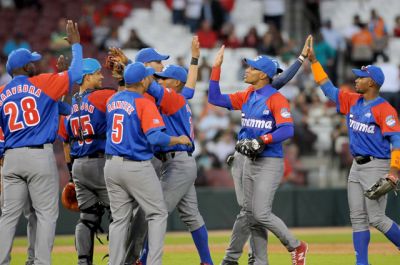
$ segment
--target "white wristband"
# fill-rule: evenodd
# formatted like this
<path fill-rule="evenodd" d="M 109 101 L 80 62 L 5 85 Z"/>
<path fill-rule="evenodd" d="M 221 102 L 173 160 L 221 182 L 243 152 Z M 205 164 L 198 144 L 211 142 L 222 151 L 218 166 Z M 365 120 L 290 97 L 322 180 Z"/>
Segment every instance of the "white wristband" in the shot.
<path fill-rule="evenodd" d="M 304 62 L 305 58 L 303 55 L 301 55 L 297 58 L 302 62 Z"/>

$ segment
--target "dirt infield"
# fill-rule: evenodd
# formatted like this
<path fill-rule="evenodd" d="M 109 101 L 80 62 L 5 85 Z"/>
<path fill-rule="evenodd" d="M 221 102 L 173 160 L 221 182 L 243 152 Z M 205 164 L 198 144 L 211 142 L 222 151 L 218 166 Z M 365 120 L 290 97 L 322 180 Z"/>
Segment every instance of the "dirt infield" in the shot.
<path fill-rule="evenodd" d="M 309 246 L 309 252 L 316 254 L 353 254 L 354 252 L 352 243 L 311 243 Z M 340 234 L 351 233 L 351 228 L 296 228 L 291 230 L 297 235 Z M 381 243 L 372 242 L 369 247 L 369 253 L 374 254 L 393 254 L 397 249 L 389 242 Z M 193 243 L 188 244 L 168 245 L 163 248 L 166 253 L 189 253 L 196 252 L 196 249 Z M 268 250 L 271 253 L 287 253 L 287 250 L 279 242 L 269 243 Z M 55 246 L 52 253 L 74 253 L 75 249 L 73 245 L 69 246 Z M 229 242 L 223 243 L 213 244 L 210 239 L 210 248 L 212 252 L 218 252 L 223 253 Z M 98 253 L 107 253 L 108 248 L 105 244 L 104 246 L 96 246 L 95 251 Z M 13 253 L 26 253 L 26 247 L 13 247 Z M 188 232 L 173 232 L 168 233 L 177 237 L 184 236 L 188 236 Z M 219 235 L 226 235 L 230 233 L 230 231 L 213 231 L 211 232 L 214 236 Z M 373 229 L 371 233 L 376 233 Z"/>

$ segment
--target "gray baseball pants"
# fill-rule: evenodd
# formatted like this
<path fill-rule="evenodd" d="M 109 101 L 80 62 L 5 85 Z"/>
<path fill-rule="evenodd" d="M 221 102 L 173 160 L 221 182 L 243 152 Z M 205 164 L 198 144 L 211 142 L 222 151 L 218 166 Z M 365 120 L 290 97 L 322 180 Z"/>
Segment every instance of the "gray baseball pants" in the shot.
<path fill-rule="evenodd" d="M 107 190 L 104 178 L 104 172 L 105 158 L 90 158 L 86 156 L 74 160 L 72 171 L 73 179 L 75 184 L 78 203 L 80 210 L 80 219 L 75 229 L 75 245 L 78 256 L 78 265 L 91 265 L 93 258 L 94 235 L 98 230 L 100 226 L 102 216 L 104 212 L 104 208 L 108 209 L 110 205 Z"/>
<path fill-rule="evenodd" d="M 59 185 L 59 178 L 52 144 L 45 144 L 43 149 L 31 148 L 26 147 L 22 148 L 9 149 L 5 151 L 4 163 L 2 168 L 4 200 L 2 216 L 0 218 L 0 264 L 5 265 L 10 263 L 10 254 L 17 224 L 24 207 L 26 206 L 29 195 L 37 218 L 37 222 L 35 246 L 35 265 L 47 265 L 51 264 L 51 253 L 54 241 L 56 223 L 58 215 Z"/>
<path fill-rule="evenodd" d="M 230 241 L 229 246 L 226 250 L 225 256 L 222 263 L 229 261 L 236 261 L 237 263 L 243 252 L 243 249 L 250 236 L 249 244 L 249 261 L 250 265 L 254 258 L 253 252 L 254 246 L 255 248 L 253 239 L 250 235 L 250 229 L 245 212 L 243 205 L 244 196 L 243 191 L 243 168 L 245 156 L 235 151 L 233 162 L 231 166 L 231 172 L 234 182 L 235 192 L 238 204 L 241 208 L 239 213 L 237 216 L 233 227 Z M 258 244 L 259 244 L 259 248 L 267 249 L 267 240 L 260 240 Z M 267 230 L 261 230 L 259 230 L 260 236 L 268 237 Z M 267 252 L 265 252 L 265 257 L 263 259 L 267 265 L 268 263 Z M 265 231 L 265 233 L 261 232 Z"/>
<path fill-rule="evenodd" d="M 300 241 L 295 238 L 281 219 L 272 213 L 272 205 L 275 193 L 279 186 L 283 173 L 283 159 L 271 157 L 259 157 L 254 161 L 246 157 L 244 160 L 243 173 L 244 207 L 250 226 L 250 230 L 255 244 L 254 245 L 255 265 L 266 265 L 264 260 L 266 249 L 258 247 L 260 242 L 266 241 L 266 238 L 260 235 L 261 229 L 267 229 L 273 233 L 290 252 L 300 245 Z"/>
<path fill-rule="evenodd" d="M 368 189 L 387 173 L 390 166 L 390 160 L 379 159 L 375 159 L 370 162 L 362 165 L 360 165 L 353 161 L 348 180 L 348 200 L 350 212 L 350 217 L 352 225 L 353 231 L 357 232 L 369 230 L 369 224 L 383 233 L 387 232 L 393 224 L 393 220 L 386 216 L 385 212 L 387 201 L 387 195 L 383 196 L 377 200 L 370 200 L 364 196 L 364 192 Z"/>
<path fill-rule="evenodd" d="M 110 204 L 113 220 L 110 226 L 109 236 L 110 240 L 109 245 L 110 265 L 121 265 L 125 256 L 126 246 L 126 240 L 129 224 L 134 206 L 135 200 L 145 212 L 148 223 L 148 233 L 149 247 L 148 264 L 157 265 L 162 264 L 163 243 L 166 231 L 167 219 L 167 212 L 160 183 L 153 167 L 150 161 L 137 161 L 127 160 L 121 157 L 113 156 L 107 159 L 104 172 L 105 174 L 106 184 L 110 199 Z"/>

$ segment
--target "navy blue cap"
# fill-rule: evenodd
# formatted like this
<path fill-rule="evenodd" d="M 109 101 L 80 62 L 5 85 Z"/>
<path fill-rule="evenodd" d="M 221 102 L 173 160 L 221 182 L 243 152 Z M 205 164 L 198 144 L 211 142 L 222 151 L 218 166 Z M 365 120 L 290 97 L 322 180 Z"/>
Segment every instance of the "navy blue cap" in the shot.
<path fill-rule="evenodd" d="M 163 55 L 158 53 L 155 49 L 151 48 L 143 48 L 136 54 L 135 61 L 145 63 L 153 61 L 158 61 L 167 60 L 169 57 L 169 55 Z"/>
<path fill-rule="evenodd" d="M 43 57 L 38 53 L 36 52 L 32 52 L 27 49 L 23 48 L 19 48 L 19 49 L 14 50 L 8 55 L 8 59 L 6 65 L 6 69 L 8 74 L 11 75 L 14 69 L 20 68 L 31 62 L 34 62 L 39 60 Z"/>
<path fill-rule="evenodd" d="M 259 56 L 253 60 L 249 59 L 244 59 L 245 62 L 250 66 L 265 73 L 266 74 L 271 78 L 277 74 L 277 65 L 268 57 L 264 55 L 261 55 Z"/>
<path fill-rule="evenodd" d="M 101 70 L 101 65 L 98 60 L 91 58 L 86 58 L 84 59 L 83 60 L 83 64 L 82 75 L 81 79 L 77 81 L 78 84 L 82 84 L 83 80 L 83 77 L 88 74 L 92 74 L 96 72 Z"/>
<path fill-rule="evenodd" d="M 371 65 L 367 65 L 369 66 L 364 66 L 360 68 L 362 69 L 352 69 L 353 73 L 357 76 L 360 77 L 369 77 L 373 79 L 377 85 L 382 86 L 383 82 L 384 84 L 385 77 L 383 72 L 380 67 L 375 66 Z"/>
<path fill-rule="evenodd" d="M 163 70 L 162 72 L 156 72 L 155 75 L 156 77 L 169 78 L 178 80 L 184 83 L 186 83 L 187 79 L 187 73 L 186 69 L 180 66 L 176 65 L 167 65 Z"/>
<path fill-rule="evenodd" d="M 124 75 L 125 84 L 128 85 L 142 81 L 142 80 L 148 76 L 152 75 L 156 72 L 153 68 L 149 67 L 145 67 L 143 63 L 139 62 L 134 62 L 136 63 L 129 64 L 126 68 L 125 66 Z"/>

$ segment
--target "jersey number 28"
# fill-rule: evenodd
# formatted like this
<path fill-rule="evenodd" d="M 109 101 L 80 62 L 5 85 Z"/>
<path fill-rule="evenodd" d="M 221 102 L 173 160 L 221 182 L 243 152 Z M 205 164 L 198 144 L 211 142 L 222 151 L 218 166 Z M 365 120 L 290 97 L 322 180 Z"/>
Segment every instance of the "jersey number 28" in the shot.
<path fill-rule="evenodd" d="M 4 106 L 4 111 L 5 115 L 9 115 L 8 125 L 10 132 L 15 132 L 25 128 L 26 127 L 31 127 L 37 125 L 40 121 L 40 115 L 37 108 L 36 100 L 32 97 L 28 96 L 29 97 L 23 97 L 19 104 L 21 106 L 14 102 L 7 102 Z M 23 121 L 18 121 L 19 114 L 22 109 Z"/>

